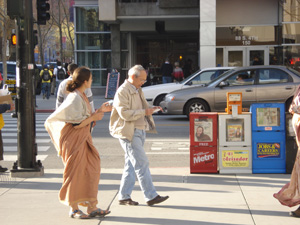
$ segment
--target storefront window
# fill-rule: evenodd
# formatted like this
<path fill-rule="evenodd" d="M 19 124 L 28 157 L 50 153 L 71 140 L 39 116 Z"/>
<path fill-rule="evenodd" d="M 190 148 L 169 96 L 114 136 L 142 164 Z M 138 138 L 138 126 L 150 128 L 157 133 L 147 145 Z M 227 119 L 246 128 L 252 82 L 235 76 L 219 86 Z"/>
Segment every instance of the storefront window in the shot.
<path fill-rule="evenodd" d="M 279 29 L 275 26 L 252 26 L 254 27 L 246 26 L 237 26 L 233 27 L 218 27 L 216 30 L 216 46 L 241 46 L 264 45 L 273 45 L 278 44 L 277 35 Z"/>
<path fill-rule="evenodd" d="M 107 76 L 107 73 L 103 73 L 99 71 L 104 69 L 104 71 L 108 70 L 105 68 L 110 68 L 111 66 L 111 53 L 109 52 L 92 52 L 88 51 L 90 52 L 77 52 L 77 64 L 80 66 L 86 66 L 93 70 L 93 86 L 101 85 L 105 85 L 107 84 L 102 82 L 107 79 L 101 76 Z M 99 73 L 100 77 L 96 78 L 95 76 Z"/>
<path fill-rule="evenodd" d="M 99 12 L 98 7 L 76 7 L 76 31 L 78 32 L 87 31 L 85 32 L 94 31 L 109 31 L 110 29 L 108 25 L 104 23 L 99 21 Z"/>
<path fill-rule="evenodd" d="M 283 49 L 280 45 L 280 47 L 269 47 L 269 65 L 283 65 Z"/>
<path fill-rule="evenodd" d="M 283 43 L 285 44 L 289 44 L 300 43 L 300 24 L 298 23 L 290 23 L 286 24 L 283 24 Z"/>
<path fill-rule="evenodd" d="M 284 61 L 284 65 L 285 65 L 292 68 L 297 69 L 295 70 L 300 71 L 300 46 L 284 46 L 283 51 Z"/>
<path fill-rule="evenodd" d="M 99 12 L 98 7 L 94 6 L 84 6 L 80 7 L 76 7 L 75 13 L 76 19 L 76 25 L 75 29 L 76 41 L 76 48 L 75 52 L 77 61 L 76 63 L 80 66 L 86 66 L 90 68 L 92 72 L 93 76 L 93 81 L 92 86 L 105 86 L 107 78 L 107 69 L 111 67 L 111 34 L 109 25 L 99 21 Z"/>
<path fill-rule="evenodd" d="M 77 49 L 80 50 L 89 50 L 89 49 L 92 45 L 92 49 L 95 50 L 106 50 L 111 49 L 111 34 L 109 33 L 90 34 L 86 33 L 87 34 L 77 34 Z"/>
<path fill-rule="evenodd" d="M 283 15 L 284 13 L 283 20 L 285 22 L 295 22 L 300 21 L 300 4 L 299 0 L 285 0 L 285 3 L 283 5 Z"/>

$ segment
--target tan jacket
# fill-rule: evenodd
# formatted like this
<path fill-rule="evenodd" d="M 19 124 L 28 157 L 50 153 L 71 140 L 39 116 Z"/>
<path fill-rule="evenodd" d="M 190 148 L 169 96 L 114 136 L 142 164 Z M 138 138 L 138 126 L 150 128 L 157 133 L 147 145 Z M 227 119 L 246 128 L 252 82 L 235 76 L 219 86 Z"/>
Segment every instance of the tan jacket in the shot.
<path fill-rule="evenodd" d="M 111 114 L 109 126 L 110 133 L 113 137 L 118 138 L 132 140 L 134 132 L 135 121 L 141 117 L 145 117 L 145 111 L 148 107 L 148 104 L 145 98 L 141 88 L 137 91 L 140 93 L 142 99 L 143 109 L 139 109 L 137 104 L 133 100 L 133 95 L 136 94 L 136 89 L 126 80 L 118 89 L 115 95 L 114 99 L 113 108 Z M 149 133 L 157 133 L 155 127 L 154 121 L 152 116 L 147 116 L 152 123 L 152 130 L 150 127 Z"/>

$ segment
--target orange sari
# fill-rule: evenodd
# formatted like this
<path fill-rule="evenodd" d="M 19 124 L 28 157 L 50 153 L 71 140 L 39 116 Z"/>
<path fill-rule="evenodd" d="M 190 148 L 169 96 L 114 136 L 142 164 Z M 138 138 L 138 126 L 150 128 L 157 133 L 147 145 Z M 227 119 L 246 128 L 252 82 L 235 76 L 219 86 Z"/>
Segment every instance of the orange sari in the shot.
<path fill-rule="evenodd" d="M 93 205 L 97 205 L 97 199 L 98 187 L 100 176 L 100 156 L 92 141 L 92 137 L 90 131 L 90 125 L 77 129 L 70 122 L 74 108 L 74 104 L 78 106 L 76 110 L 81 109 L 84 111 L 79 115 L 90 115 L 90 110 L 91 112 L 89 101 L 85 95 L 78 92 L 76 93 L 80 96 L 75 96 L 75 98 L 67 98 L 66 101 L 71 101 L 67 104 L 63 104 L 58 108 L 58 112 L 54 112 L 45 122 L 45 126 L 59 154 L 62 158 L 64 165 L 63 183 L 59 193 L 59 199 L 63 204 L 70 205 L 77 203 L 84 206 Z M 64 123 L 61 130 L 58 125 L 57 127 L 52 125 L 58 122 Z M 58 131 L 59 133 L 59 138 L 54 138 Z M 78 115 L 74 121 L 78 121 Z M 63 118 L 67 121 L 69 122 L 63 122 Z M 80 107 L 82 103 L 85 107 Z M 73 105 L 72 108 L 68 106 Z M 81 121 L 85 119 L 83 117 Z"/>
<path fill-rule="evenodd" d="M 273 196 L 283 205 L 291 207 L 295 206 L 300 204 L 300 153 L 299 149 L 300 145 L 300 108 L 297 110 L 298 105 L 300 107 L 300 91 L 300 87 L 299 87 L 294 97 L 292 104 L 291 104 L 289 112 L 293 114 L 292 122 L 294 131 L 296 135 L 296 141 L 298 146 L 298 150 L 296 158 L 291 176 L 290 182 L 285 185 L 279 192 L 274 194 Z"/>

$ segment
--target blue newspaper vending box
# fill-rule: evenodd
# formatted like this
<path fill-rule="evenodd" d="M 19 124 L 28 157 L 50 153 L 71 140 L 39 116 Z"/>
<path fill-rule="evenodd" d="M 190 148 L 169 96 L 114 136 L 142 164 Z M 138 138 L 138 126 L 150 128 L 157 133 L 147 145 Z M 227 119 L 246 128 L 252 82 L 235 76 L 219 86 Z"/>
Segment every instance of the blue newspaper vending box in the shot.
<path fill-rule="evenodd" d="M 286 173 L 286 137 L 285 133 L 286 129 L 285 122 L 285 105 L 282 103 L 256 103 L 251 105 L 250 110 L 252 114 L 252 173 Z"/>

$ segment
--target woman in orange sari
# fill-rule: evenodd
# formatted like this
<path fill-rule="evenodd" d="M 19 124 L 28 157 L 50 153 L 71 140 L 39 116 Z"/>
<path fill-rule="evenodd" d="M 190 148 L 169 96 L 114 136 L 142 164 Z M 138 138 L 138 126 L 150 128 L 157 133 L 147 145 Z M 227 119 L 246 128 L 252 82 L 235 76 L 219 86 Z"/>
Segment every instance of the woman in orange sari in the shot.
<path fill-rule="evenodd" d="M 281 204 L 287 206 L 291 207 L 295 206 L 300 205 L 300 153 L 299 149 L 300 145 L 300 87 L 299 85 L 298 89 L 295 94 L 291 105 L 289 111 L 293 116 L 292 121 L 294 132 L 295 132 L 296 140 L 298 147 L 296 158 L 291 176 L 290 182 L 283 187 L 279 192 L 273 195 L 276 199 L 278 199 Z M 300 218 L 300 207 L 298 207 L 298 209 L 289 213 L 291 216 Z"/>
<path fill-rule="evenodd" d="M 46 119 L 45 126 L 64 164 L 63 183 L 59 193 L 59 199 L 62 203 L 71 207 L 70 214 L 70 218 L 86 219 L 97 216 L 103 217 L 111 212 L 97 208 L 97 199 L 98 187 L 100 176 L 100 156 L 93 144 L 90 130 L 92 121 L 101 120 L 105 112 L 111 111 L 111 106 L 105 103 L 94 113 L 92 113 L 89 101 L 84 93 L 85 89 L 91 87 L 92 79 L 92 75 L 89 69 L 84 67 L 79 67 L 74 71 L 73 78 L 67 85 L 67 91 L 70 92 L 65 100 L 56 111 Z M 79 205 L 87 207 L 87 215 L 79 209 Z"/>

